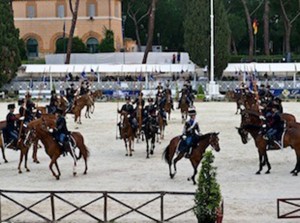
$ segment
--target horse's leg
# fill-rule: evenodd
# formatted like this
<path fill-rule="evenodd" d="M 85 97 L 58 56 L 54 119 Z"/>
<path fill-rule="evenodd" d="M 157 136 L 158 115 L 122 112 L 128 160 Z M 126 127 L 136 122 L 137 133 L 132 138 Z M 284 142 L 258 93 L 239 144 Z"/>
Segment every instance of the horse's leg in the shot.
<path fill-rule="evenodd" d="M 23 159 L 23 154 L 24 156 L 23 152 L 24 153 L 23 149 L 20 149 L 20 157 L 18 167 L 18 171 L 19 169 L 18 173 L 21 174 L 22 173 L 21 166 Z"/>
<path fill-rule="evenodd" d="M 56 162 L 58 157 L 59 156 L 56 155 L 52 156 L 51 161 L 49 165 L 49 167 L 54 177 L 55 177 L 58 181 L 60 177 L 60 173 L 57 162 Z M 54 163 L 57 169 L 58 173 L 58 174 L 55 173 L 53 169 L 53 165 Z"/>
<path fill-rule="evenodd" d="M 146 157 L 148 160 L 149 156 L 149 139 L 147 135 L 146 140 L 146 153 L 147 155 Z"/>
<path fill-rule="evenodd" d="M 133 139 L 129 138 L 129 156 L 132 156 L 132 145 L 134 141 L 134 137 Z"/>
<path fill-rule="evenodd" d="M 125 137 L 124 136 L 124 140 L 126 152 L 125 156 L 128 156 L 128 150 L 127 141 Z"/>
<path fill-rule="evenodd" d="M 299 171 L 299 162 L 300 160 L 298 156 L 297 155 L 297 151 L 296 154 L 297 158 L 296 161 L 297 159 L 295 167 L 291 172 L 293 175 L 293 176 L 297 176 Z"/>
<path fill-rule="evenodd" d="M 255 173 L 258 175 L 259 175 L 263 168 L 263 155 L 259 153 L 259 170 Z"/>
<path fill-rule="evenodd" d="M 6 164 L 8 162 L 5 155 L 5 149 L 3 145 L 1 147 L 2 155 L 3 159 L 5 162 Z"/>
<path fill-rule="evenodd" d="M 265 160 L 268 170 L 264 173 L 269 174 L 270 174 L 271 166 L 269 162 L 267 152 L 266 152 L 265 156 Z"/>
<path fill-rule="evenodd" d="M 29 147 L 25 147 L 27 148 L 24 148 L 25 152 L 25 165 L 24 166 L 27 172 L 30 172 L 30 170 L 27 165 L 28 157 Z"/>
<path fill-rule="evenodd" d="M 33 162 L 36 163 L 40 163 L 37 157 L 38 143 L 38 139 L 35 143 L 34 141 L 33 150 L 33 156 L 32 154 Z"/>
<path fill-rule="evenodd" d="M 81 109 L 79 112 L 79 124 L 82 124 L 81 119 Z"/>
<path fill-rule="evenodd" d="M 155 133 L 154 135 L 151 139 L 151 149 L 150 154 L 153 155 L 154 154 L 155 144 Z"/>
<path fill-rule="evenodd" d="M 89 106 L 86 106 L 85 118 L 88 118 L 89 108 Z"/>
<path fill-rule="evenodd" d="M 91 112 L 93 115 L 95 107 L 94 102 L 91 107 Z"/>
<path fill-rule="evenodd" d="M 194 171 L 193 175 L 189 178 L 187 179 L 188 181 L 192 180 L 194 185 L 196 184 L 195 177 L 197 173 L 197 168 L 201 160 L 198 162 L 196 160 L 192 159 L 192 155 L 190 159 L 192 165 L 194 169 Z"/>
<path fill-rule="evenodd" d="M 176 163 L 182 158 L 184 154 L 183 153 L 179 153 L 176 158 L 175 158 L 173 162 L 174 172 L 171 177 L 172 178 L 174 178 L 175 174 L 176 176 L 177 170 Z"/>
<path fill-rule="evenodd" d="M 61 173 L 56 159 L 55 166 L 58 172 L 58 177 L 62 176 L 61 175 Z"/>
<path fill-rule="evenodd" d="M 77 165 L 75 152 L 74 151 L 71 145 L 71 143 L 69 143 L 70 152 L 74 162 L 73 171 L 73 176 L 76 176 L 77 173 L 76 168 Z"/>

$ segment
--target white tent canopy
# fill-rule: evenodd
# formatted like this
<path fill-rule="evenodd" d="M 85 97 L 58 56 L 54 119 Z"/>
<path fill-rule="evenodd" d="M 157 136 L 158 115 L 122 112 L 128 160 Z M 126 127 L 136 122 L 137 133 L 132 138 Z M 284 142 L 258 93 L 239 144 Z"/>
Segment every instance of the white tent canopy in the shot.
<path fill-rule="evenodd" d="M 250 72 L 271 73 L 297 73 L 300 69 L 300 63 L 229 63 L 227 67 L 224 71 L 224 76 L 229 76 L 235 73 L 242 72 Z"/>
<path fill-rule="evenodd" d="M 80 73 L 84 72 L 89 73 L 93 72 L 102 73 L 126 73 L 149 72 L 164 72 L 168 73 L 177 72 L 195 72 L 195 64 L 129 64 L 123 64 L 125 65 L 120 64 L 116 65 L 112 64 L 86 64 L 66 65 L 62 65 L 54 64 L 52 65 L 48 64 L 46 65 L 23 65 L 26 73 L 41 73 L 39 74 L 48 73 Z"/>

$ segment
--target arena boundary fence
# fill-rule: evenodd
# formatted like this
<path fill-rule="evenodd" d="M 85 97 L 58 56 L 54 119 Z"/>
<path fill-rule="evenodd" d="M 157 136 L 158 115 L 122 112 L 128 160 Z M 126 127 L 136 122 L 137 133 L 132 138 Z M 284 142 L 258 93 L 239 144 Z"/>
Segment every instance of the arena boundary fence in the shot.
<path fill-rule="evenodd" d="M 282 199 L 277 199 L 277 215 L 278 219 L 291 219 L 300 218 L 300 198 L 280 198 Z M 281 212 L 283 212 L 282 209 L 284 209 L 284 213 Z"/>
<path fill-rule="evenodd" d="M 15 220 L 26 212 L 30 212 L 37 219 L 32 219 L 27 222 L 30 222 L 38 220 L 44 222 L 57 222 L 65 220 L 69 216 L 77 212 L 79 212 L 86 217 L 88 217 L 96 222 L 115 222 L 133 213 L 141 215 L 146 219 L 155 222 L 168 222 L 185 214 L 193 211 L 193 205 L 188 204 L 186 208 L 184 203 L 178 203 L 178 210 L 172 210 L 166 218 L 165 201 L 165 196 L 191 196 L 192 201 L 196 193 L 192 192 L 171 192 L 167 191 L 139 192 L 102 191 L 28 191 L 6 190 L 0 190 L 0 222 L 10 222 Z M 150 196 L 144 199 L 141 204 L 133 205 L 127 204 L 131 201 L 123 201 L 115 197 L 121 195 L 141 197 L 143 195 Z M 154 202 L 159 202 L 159 217 L 150 215 L 140 209 Z M 110 210 L 108 201 L 112 201 L 116 204 L 124 207 L 129 210 L 109 218 Z M 83 195 L 89 195 L 94 196 L 88 202 L 84 201 L 84 204 L 78 204 L 63 197 L 65 195 L 70 195 L 74 196 Z M 36 198 L 35 202 L 29 205 L 20 200 L 19 197 L 15 198 L 20 194 L 25 195 L 29 195 L 32 197 L 38 194 L 43 197 Z M 61 203 L 74 209 L 70 210 L 60 216 L 57 215 L 58 209 L 56 205 L 59 201 L 61 210 Z M 101 201 L 102 205 L 102 210 L 92 211 L 84 209 L 98 201 Z M 14 213 L 9 215 L 4 213 L 5 211 L 5 202 L 15 205 Z M 46 210 L 47 214 L 41 212 L 33 209 L 38 205 L 41 205 L 42 203 L 46 203 L 51 206 Z M 98 217 L 100 213 L 102 217 Z M 26 222 L 26 220 L 22 220 L 22 222 Z"/>

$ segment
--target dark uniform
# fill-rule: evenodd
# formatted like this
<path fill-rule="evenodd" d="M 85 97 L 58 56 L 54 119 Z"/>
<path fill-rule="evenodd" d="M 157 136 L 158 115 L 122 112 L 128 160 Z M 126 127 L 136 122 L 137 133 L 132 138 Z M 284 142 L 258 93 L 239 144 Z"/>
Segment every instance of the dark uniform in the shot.
<path fill-rule="evenodd" d="M 33 120 L 34 118 L 33 108 L 34 110 L 35 108 L 35 103 L 33 103 L 31 99 L 31 95 L 29 92 L 26 97 L 26 105 L 25 120 L 29 122 Z"/>
<path fill-rule="evenodd" d="M 65 117 L 63 116 L 63 112 L 61 109 L 57 109 L 58 117 L 56 121 L 56 128 L 54 132 L 54 136 L 56 140 L 59 144 L 64 152 L 68 151 L 70 149 L 69 146 L 69 139 L 70 133 L 67 128 L 66 121 Z"/>
<path fill-rule="evenodd" d="M 164 109 L 166 102 L 166 100 L 163 100 L 163 96 L 162 93 L 159 93 L 157 96 L 155 103 L 156 107 L 157 107 L 158 111 L 163 118 L 163 119 L 165 123 L 166 126 L 167 124 L 167 117 L 166 113 Z"/>
<path fill-rule="evenodd" d="M 125 98 L 126 102 L 126 104 L 124 104 L 121 108 L 121 110 L 118 110 L 118 113 L 120 113 L 124 111 L 125 112 L 129 115 L 129 120 L 132 127 L 135 133 L 136 133 L 136 132 L 138 125 L 137 121 L 134 115 L 135 111 L 132 104 L 130 104 L 130 96 L 126 96 Z M 120 126 L 120 123 L 117 124 Z"/>
<path fill-rule="evenodd" d="M 284 128 L 284 123 L 281 119 L 278 105 L 274 105 L 273 109 L 273 113 L 271 113 L 267 114 L 267 131 L 264 137 L 266 139 L 272 141 L 274 141 L 280 144 L 281 136 L 283 132 Z"/>
<path fill-rule="evenodd" d="M 55 90 L 51 91 L 51 95 L 50 102 L 48 109 L 48 113 L 53 114 L 55 113 L 57 108 L 58 102 L 57 96 L 55 91 L 53 91 Z"/>
<path fill-rule="evenodd" d="M 151 98 L 149 98 L 148 101 L 149 104 L 145 106 L 143 116 L 144 116 L 142 128 L 144 128 L 147 123 L 152 120 L 154 122 L 155 122 L 156 127 L 158 128 L 158 123 L 156 117 L 157 119 L 156 111 L 156 107 L 157 109 L 156 105 L 153 104 L 153 99 Z"/>
<path fill-rule="evenodd" d="M 183 147 L 184 147 L 183 151 L 188 151 L 186 155 L 187 158 L 189 158 L 192 152 L 192 149 L 194 145 L 198 142 L 200 133 L 200 129 L 198 124 L 196 120 L 195 119 L 196 112 L 194 108 L 190 108 L 188 113 L 191 118 L 185 123 L 182 136 Z"/>
<path fill-rule="evenodd" d="M 72 111 L 71 110 L 73 106 L 74 102 L 74 101 L 76 90 L 74 88 L 74 84 L 71 84 L 71 87 L 67 88 L 66 91 L 66 97 L 69 103 L 68 107 L 66 112 Z"/>
<path fill-rule="evenodd" d="M 16 116 L 15 116 L 13 112 L 14 112 L 15 106 L 14 104 L 9 104 L 8 107 L 8 109 L 11 111 L 7 114 L 6 119 L 6 127 L 4 133 L 5 131 L 5 139 L 6 143 L 10 143 L 12 140 L 12 143 L 15 147 L 17 144 L 18 138 L 17 121 L 18 120 Z"/>

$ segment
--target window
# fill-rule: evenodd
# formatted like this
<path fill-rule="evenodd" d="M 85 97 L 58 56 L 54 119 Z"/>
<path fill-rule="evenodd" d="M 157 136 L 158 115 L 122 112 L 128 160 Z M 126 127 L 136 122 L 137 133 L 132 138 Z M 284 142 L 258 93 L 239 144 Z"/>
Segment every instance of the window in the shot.
<path fill-rule="evenodd" d="M 38 57 L 38 43 L 36 39 L 31 38 L 27 40 L 27 44 L 26 45 L 28 57 Z"/>
<path fill-rule="evenodd" d="M 27 17 L 30 18 L 34 18 L 35 16 L 35 6 L 31 5 L 27 6 Z"/>
<path fill-rule="evenodd" d="M 92 53 L 97 53 L 98 51 L 98 47 L 99 43 L 97 39 L 92 37 L 88 39 L 87 42 L 87 47 L 89 52 Z"/>
<path fill-rule="evenodd" d="M 58 10 L 57 13 L 58 17 L 61 18 L 65 17 L 65 9 L 64 5 L 58 5 L 57 10 Z"/>
<path fill-rule="evenodd" d="M 88 7 L 88 16 L 91 17 L 95 17 L 96 13 L 95 14 L 96 10 L 95 4 L 89 4 Z"/>

